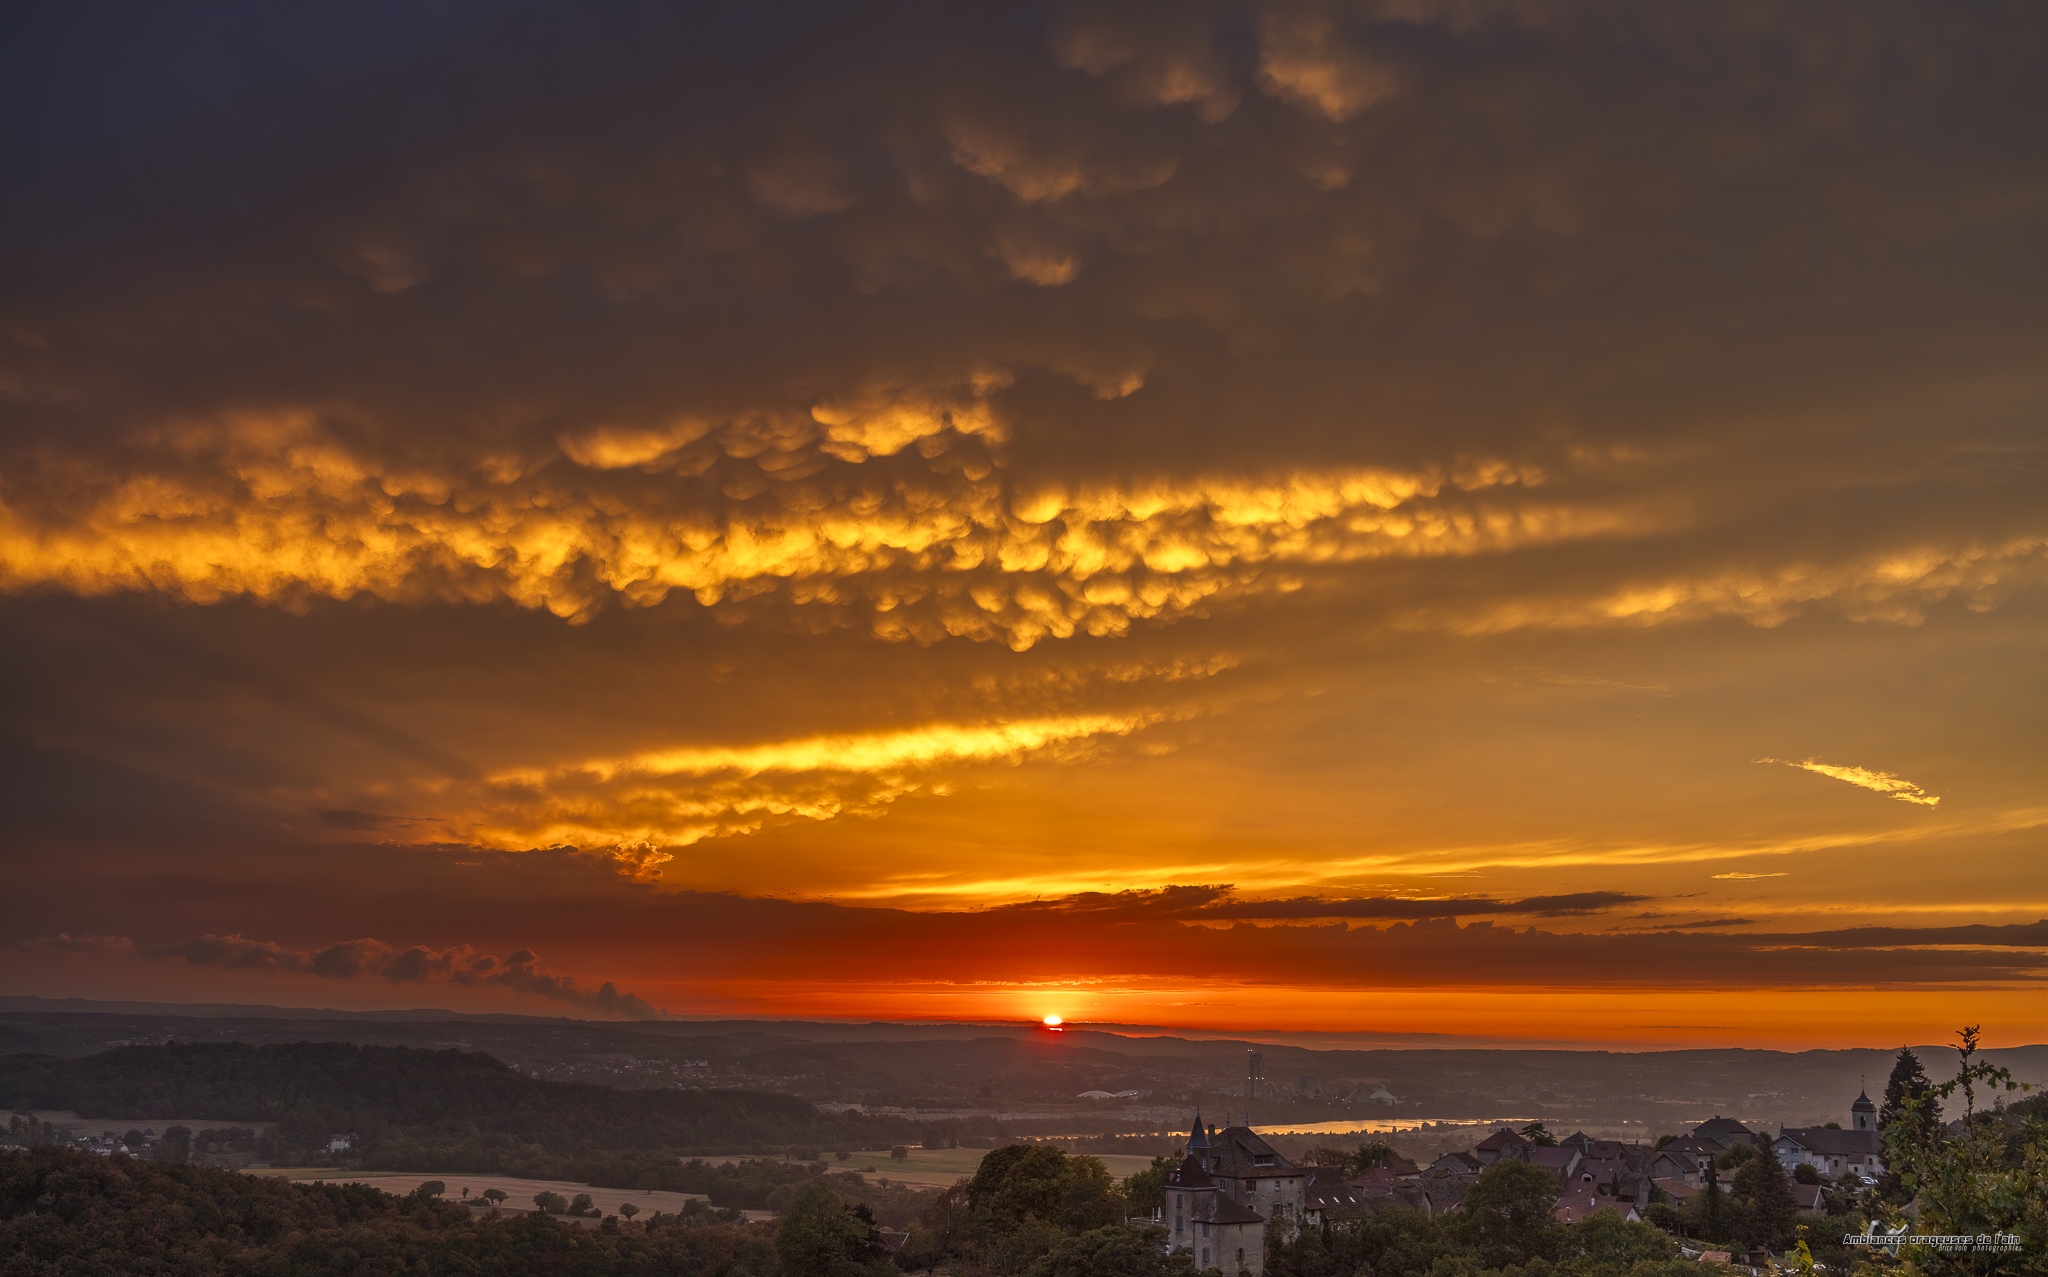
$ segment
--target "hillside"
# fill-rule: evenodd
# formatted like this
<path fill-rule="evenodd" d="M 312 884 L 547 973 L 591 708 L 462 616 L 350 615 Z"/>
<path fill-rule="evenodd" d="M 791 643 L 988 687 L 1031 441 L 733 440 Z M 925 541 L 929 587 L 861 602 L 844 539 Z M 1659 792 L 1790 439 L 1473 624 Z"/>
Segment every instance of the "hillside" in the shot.
<path fill-rule="evenodd" d="M 234 1043 L 120 1047 L 78 1060 L 31 1054 L 0 1057 L 0 1099 L 15 1109 L 65 1109 L 87 1117 L 162 1113 L 204 1114 L 226 1122 L 275 1122 L 280 1155 L 322 1147 L 332 1134 L 356 1134 L 359 1156 L 374 1156 L 378 1146 L 405 1143 L 539 1146 L 553 1152 L 744 1148 L 804 1141 L 871 1147 L 906 1138 L 910 1123 L 855 1114 L 827 1115 L 795 1096 L 743 1090 L 619 1090 L 604 1086 L 528 1078 L 483 1052 L 303 1042 L 261 1046 Z"/>

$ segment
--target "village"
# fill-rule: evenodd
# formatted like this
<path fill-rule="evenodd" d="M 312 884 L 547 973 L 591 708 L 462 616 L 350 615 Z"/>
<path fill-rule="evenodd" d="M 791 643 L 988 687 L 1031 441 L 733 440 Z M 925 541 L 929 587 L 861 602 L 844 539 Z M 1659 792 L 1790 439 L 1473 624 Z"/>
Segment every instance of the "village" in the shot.
<path fill-rule="evenodd" d="M 1153 1222 L 1166 1230 L 1170 1248 L 1192 1250 L 1197 1266 L 1261 1276 L 1269 1240 L 1351 1216 L 1406 1210 L 1434 1216 L 1459 1213 L 1487 1170 L 1506 1161 L 1524 1163 L 1555 1180 L 1554 1218 L 1573 1225 L 1602 1214 L 1682 1231 L 1685 1207 L 1701 1194 L 1726 1194 L 1724 1175 L 1755 1159 L 1770 1159 L 1791 1178 L 1795 1210 L 1804 1216 L 1846 1215 L 1885 1174 L 1876 1104 L 1859 1091 L 1843 1124 L 1781 1129 L 1776 1137 L 1719 1116 L 1650 1143 L 1597 1138 L 1578 1131 L 1558 1138 L 1537 1122 L 1517 1130 L 1504 1126 L 1471 1147 L 1421 1165 L 1382 1145 L 1367 1145 L 1365 1164 L 1337 1149 L 1313 1149 L 1309 1165 L 1292 1161 L 1248 1126 L 1206 1127 L 1198 1116 Z M 1744 1254 L 1693 1248 L 1684 1252 L 1703 1261 L 1764 1266 L 1771 1260 L 1765 1249 Z"/>

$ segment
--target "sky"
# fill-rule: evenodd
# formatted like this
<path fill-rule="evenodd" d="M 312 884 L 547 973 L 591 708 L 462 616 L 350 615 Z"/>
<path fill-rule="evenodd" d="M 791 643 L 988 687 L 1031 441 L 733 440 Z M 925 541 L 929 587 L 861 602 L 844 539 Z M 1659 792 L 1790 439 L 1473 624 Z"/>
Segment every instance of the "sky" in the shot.
<path fill-rule="evenodd" d="M 0 529 L 0 985 L 24 995 L 586 1015 L 1016 1019 L 1603 1043 L 1804 1048 L 1938 1040 L 1973 1022 L 1992 1046 L 2048 1039 L 2044 434 L 2046 13 L 2034 3 L 1296 3 L 560 5 L 412 2 L 17 7 L 0 42 Z"/>

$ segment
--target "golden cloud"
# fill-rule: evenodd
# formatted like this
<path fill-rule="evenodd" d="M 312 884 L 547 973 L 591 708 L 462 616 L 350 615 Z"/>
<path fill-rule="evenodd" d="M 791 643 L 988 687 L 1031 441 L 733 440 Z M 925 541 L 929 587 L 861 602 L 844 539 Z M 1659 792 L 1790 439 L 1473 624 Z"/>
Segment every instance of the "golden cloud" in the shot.
<path fill-rule="evenodd" d="M 1305 468 L 1258 477 L 1193 478 L 1028 488 L 1009 483 L 972 439 L 1002 435 L 1002 428 L 973 391 L 949 406 L 938 397 L 874 394 L 819 402 L 804 419 L 760 414 L 714 428 L 691 418 L 648 426 L 596 425 L 559 436 L 573 471 L 543 458 L 477 454 L 457 465 L 381 460 L 305 411 L 165 428 L 123 468 L 67 460 L 54 499 L 16 475 L 0 508 L 0 584 L 14 591 L 49 585 L 83 594 L 152 589 L 204 604 L 237 594 L 286 605 L 309 595 L 474 601 L 500 596 L 576 619 L 611 600 L 644 607 L 682 589 L 707 606 L 780 594 L 785 603 L 856 612 L 881 637 L 929 641 L 949 634 L 1006 641 L 1021 649 L 1049 636 L 1120 633 L 1136 619 L 1193 615 L 1218 599 L 1298 589 L 1285 568 L 1387 557 L 1467 554 L 1596 533 L 1616 527 L 1617 515 L 1523 501 L 1542 471 L 1499 461 L 1439 469 Z M 915 445 L 920 457 L 885 474 L 862 465 Z"/>
<path fill-rule="evenodd" d="M 1813 759 L 1797 761 L 1766 758 L 1757 760 L 1761 763 L 1778 763 L 1828 776 L 1905 802 L 1932 807 L 1940 804 L 1940 797 L 1927 794 L 1919 785 L 1902 779 L 1891 773 L 1874 771 L 1856 766 L 1840 766 L 1823 763 Z"/>
<path fill-rule="evenodd" d="M 1312 109 L 1332 123 L 1340 124 L 1399 91 L 1399 82 L 1392 70 L 1361 50 L 1348 46 L 1326 17 L 1269 15 L 1263 25 L 1258 80 L 1268 92 L 1305 110 Z"/>
<path fill-rule="evenodd" d="M 445 813 L 440 818 L 466 840 L 507 849 L 552 845 L 613 849 L 620 863 L 639 876 L 652 876 L 672 857 L 659 849 L 689 845 L 710 837 L 752 832 L 771 819 L 831 820 L 846 815 L 873 815 L 910 794 L 942 796 L 952 791 L 951 767 L 1019 762 L 1027 756 L 1065 758 L 1162 720 L 1166 715 L 1150 712 L 1118 715 L 1102 714 L 965 724 L 931 724 L 895 732 L 817 736 L 765 744 L 667 749 L 498 772 L 474 787 L 444 786 L 419 798 Z"/>
<path fill-rule="evenodd" d="M 1124 634 L 1136 622 L 1177 620 L 1337 582 L 1344 568 L 1403 560 L 1487 558 L 1538 547 L 1681 531 L 1698 517 L 1682 502 L 1557 490 L 1555 481 L 1655 463 L 1568 453 L 1547 463 L 1493 457 L 1405 468 L 1325 465 L 1236 474 L 1148 475 L 1081 481 L 1020 477 L 1003 458 L 1008 429 L 989 399 L 1010 377 L 994 367 L 927 388 L 877 387 L 819 398 L 807 409 L 580 425 L 525 453 L 503 448 L 423 459 L 382 453 L 331 417 L 305 409 L 165 425 L 114 461 L 40 455 L 0 476 L 0 590 L 61 589 L 84 595 L 146 589 L 205 604 L 236 595 L 291 607 L 313 597 L 469 602 L 500 598 L 581 621 L 609 604 L 653 606 L 682 591 L 734 623 L 774 607 L 808 628 L 861 627 L 884 639 L 930 642 L 954 635 L 1026 649 L 1046 639 Z M 1454 593 L 1457 604 L 1382 601 L 1377 614 L 1393 628 L 1470 634 L 1681 623 L 1728 615 L 1769 627 L 1823 601 L 1854 619 L 1915 624 L 1929 605 L 1953 597 L 1980 611 L 2045 574 L 2048 537 L 1890 547 L 1842 557 L 1670 567 L 1623 582 L 1542 580 L 1541 589 Z M 1121 372 L 1104 384 L 1112 396 L 1144 384 L 1142 373 Z"/>

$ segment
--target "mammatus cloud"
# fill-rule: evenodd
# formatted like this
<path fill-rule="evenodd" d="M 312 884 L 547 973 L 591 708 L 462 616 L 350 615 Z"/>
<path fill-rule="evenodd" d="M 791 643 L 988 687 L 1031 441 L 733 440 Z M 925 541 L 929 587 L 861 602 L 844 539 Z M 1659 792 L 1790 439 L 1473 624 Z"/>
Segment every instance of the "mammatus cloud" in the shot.
<path fill-rule="evenodd" d="M 813 408 L 841 425 L 793 417 L 660 430 L 601 428 L 561 440 L 578 469 L 538 455 L 473 455 L 455 467 L 381 458 L 352 446 L 305 411 L 154 431 L 157 465 L 131 451 L 118 471 L 66 463 L 61 500 L 35 498 L 33 467 L 0 475 L 0 589 L 54 586 L 82 594 L 149 589 L 204 604 L 239 595 L 286 605 L 312 596 L 477 602 L 497 596 L 580 620 L 609 603 L 649 607 L 680 591 L 736 620 L 768 605 L 797 610 L 810 626 L 858 625 L 888 639 L 993 638 L 1023 649 L 1045 638 L 1123 633 L 1135 620 L 1184 618 L 1229 600 L 1289 594 L 1303 586 L 1298 571 L 1393 558 L 1467 556 L 1616 531 L 1624 513 L 1542 499 L 1540 467 L 1493 461 L 1410 471 L 1351 468 L 1286 469 L 1267 475 L 1068 484 L 1012 481 L 978 438 L 995 427 L 926 395 L 918 405 L 863 415 Z M 874 464 L 915 443 L 921 452 L 885 468 Z"/>
<path fill-rule="evenodd" d="M 1170 621 L 1341 582 L 1372 565 L 1417 560 L 1484 560 L 1535 547 L 1677 531 L 1687 516 L 1612 497 L 1545 492 L 1561 467 L 1594 474 L 1605 463 L 1585 456 L 1516 462 L 1497 459 L 1407 470 L 1316 466 L 1245 475 L 1067 483 L 1016 478 L 985 444 L 999 433 L 985 409 L 945 409 L 943 388 L 865 415 L 819 406 L 808 416 L 655 428 L 600 427 L 560 438 L 573 467 L 549 451 L 476 452 L 454 463 L 380 456 L 306 410 L 159 427 L 107 462 L 46 456 L 0 470 L 0 590 L 54 587 L 85 595 L 142 590 L 205 604 L 239 596 L 291 607 L 313 597 L 470 602 L 501 598 L 581 621 L 608 605 L 651 606 L 682 592 L 735 623 L 774 609 L 806 628 L 859 627 L 891 640 L 987 639 L 1023 649 L 1050 638 L 1124 633 L 1137 621 Z M 2023 537 L 1878 550 L 1820 563 L 1803 558 L 1690 568 L 1448 601 L 1387 600 L 1388 621 L 1400 628 L 1476 634 L 1691 622 L 1730 614 L 1766 627 L 1825 603 L 1856 619 L 1910 623 L 1950 596 L 1986 608 L 2041 574 L 2048 539 Z"/>
<path fill-rule="evenodd" d="M 1841 766 L 1823 763 L 1813 759 L 1798 761 L 1765 758 L 1756 760 L 1761 763 L 1776 763 L 1806 770 L 1837 779 L 1910 803 L 1932 807 L 1940 804 L 1940 797 L 1926 794 L 1918 785 L 1902 779 L 1891 773 L 1873 771 L 1857 766 Z"/>
<path fill-rule="evenodd" d="M 25 947 L 64 953 L 98 953 L 149 959 L 181 959 L 191 966 L 236 971 L 302 974 L 344 980 L 373 975 L 393 984 L 440 981 L 463 987 L 501 987 L 603 1014 L 648 1019 L 668 1014 L 634 994 L 620 992 L 610 980 L 593 989 L 582 987 L 575 978 L 541 970 L 536 953 L 522 948 L 501 959 L 464 945 L 440 951 L 423 946 L 401 947 L 370 938 L 343 941 L 319 949 L 303 951 L 239 935 L 204 935 L 169 944 L 141 945 L 127 937 L 61 934 L 28 941 Z"/>

